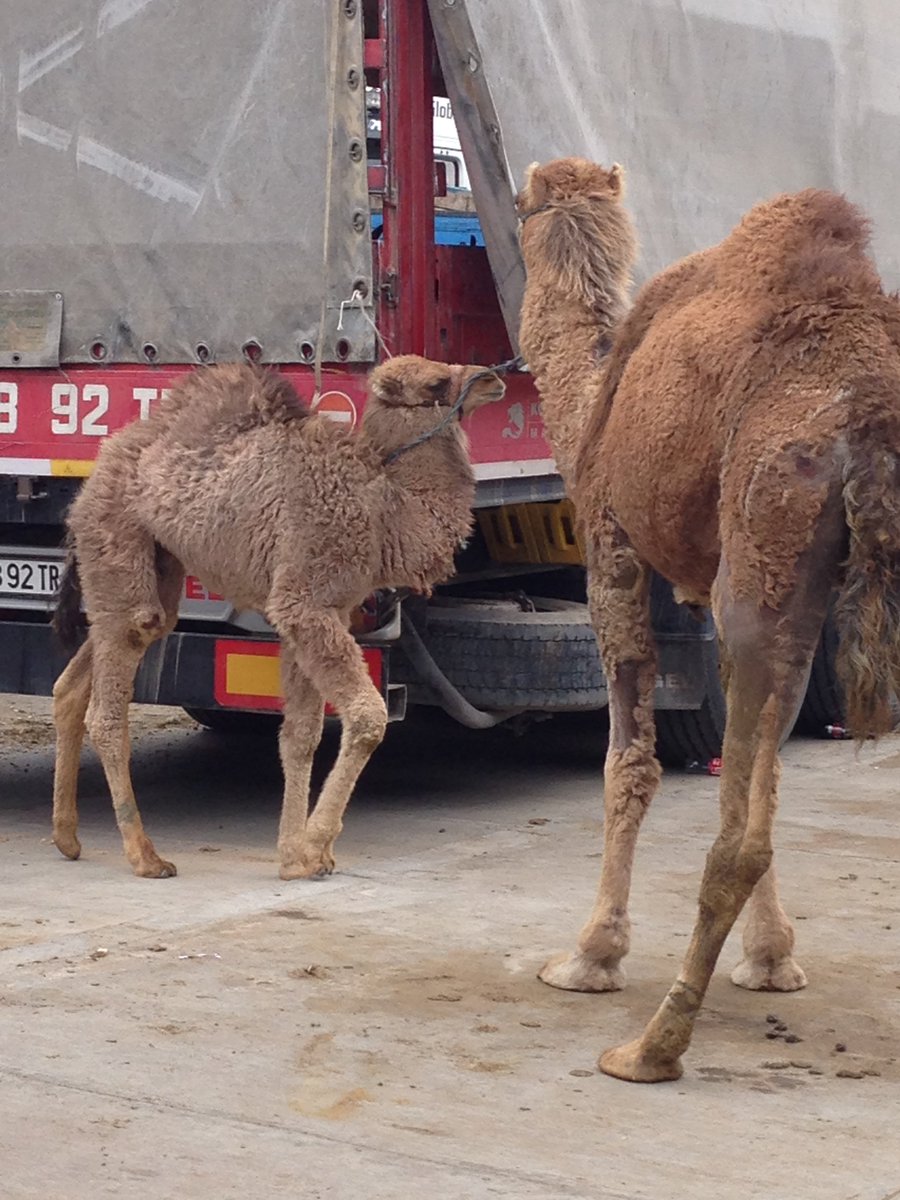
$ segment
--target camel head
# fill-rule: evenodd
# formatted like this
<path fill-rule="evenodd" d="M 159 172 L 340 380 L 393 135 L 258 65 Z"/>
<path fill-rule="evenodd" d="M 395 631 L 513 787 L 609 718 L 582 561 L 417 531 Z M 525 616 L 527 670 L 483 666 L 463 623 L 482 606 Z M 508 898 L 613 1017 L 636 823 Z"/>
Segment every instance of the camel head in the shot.
<path fill-rule="evenodd" d="M 445 434 L 460 439 L 459 418 L 503 396 L 506 387 L 498 375 L 479 366 L 449 365 L 432 361 L 416 355 L 408 355 L 393 358 L 378 366 L 369 376 L 369 399 L 363 415 L 362 428 L 384 451 L 391 451 L 412 442 L 417 444 Z"/>
<path fill-rule="evenodd" d="M 625 293 L 636 254 L 636 240 L 631 220 L 623 205 L 625 171 L 616 163 L 609 169 L 580 157 L 555 159 L 545 164 L 533 163 L 526 170 L 523 186 L 515 201 L 520 224 L 520 240 L 529 277 L 540 289 L 560 291 L 596 312 L 608 311 L 611 300 Z"/>
<path fill-rule="evenodd" d="M 608 199 L 621 200 L 624 194 L 624 172 L 620 164 L 614 164 L 609 170 L 582 157 L 557 158 L 545 164 L 534 162 L 526 169 L 523 187 L 515 202 L 520 221 L 525 221 L 538 210 L 548 210 L 550 206 L 586 200 Z"/>

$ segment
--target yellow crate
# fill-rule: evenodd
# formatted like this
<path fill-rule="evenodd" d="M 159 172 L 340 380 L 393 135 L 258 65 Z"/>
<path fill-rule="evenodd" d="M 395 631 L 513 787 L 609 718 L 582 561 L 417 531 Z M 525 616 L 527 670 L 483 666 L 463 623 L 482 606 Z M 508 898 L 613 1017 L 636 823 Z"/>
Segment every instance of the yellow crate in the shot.
<path fill-rule="evenodd" d="M 550 503 L 537 503 L 525 506 L 529 509 L 529 518 L 541 556 L 538 561 L 547 563 L 570 564 L 582 564 L 584 560 L 582 547 L 576 530 L 574 506 L 569 499 Z"/>
<path fill-rule="evenodd" d="M 478 514 L 478 523 L 484 536 L 491 558 L 497 563 L 534 563 L 542 561 L 528 512 L 531 505 L 519 504 L 481 510 Z"/>
<path fill-rule="evenodd" d="M 523 563 L 583 564 L 583 554 L 575 528 L 574 507 L 568 499 L 563 501 L 519 504 L 483 510 L 478 513 L 478 521 L 493 561 L 506 564 Z"/>

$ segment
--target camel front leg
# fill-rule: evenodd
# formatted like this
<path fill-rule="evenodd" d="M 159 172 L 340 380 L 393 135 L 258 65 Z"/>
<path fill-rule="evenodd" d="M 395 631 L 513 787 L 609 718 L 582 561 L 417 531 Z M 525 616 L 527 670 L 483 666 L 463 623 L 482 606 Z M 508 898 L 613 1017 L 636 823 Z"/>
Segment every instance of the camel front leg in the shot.
<path fill-rule="evenodd" d="M 270 599 L 269 618 L 289 647 L 300 672 L 307 677 L 323 700 L 331 703 L 343 723 L 339 754 L 324 784 L 316 806 L 299 840 L 291 841 L 291 858 L 282 857 L 280 873 L 283 879 L 323 877 L 334 870 L 334 843 L 341 830 L 343 815 L 360 774 L 383 737 L 387 721 L 386 704 L 371 681 L 361 650 L 347 629 L 347 614 L 315 607 L 300 595 L 287 593 Z M 282 580 L 280 592 L 287 587 Z"/>
<path fill-rule="evenodd" d="M 374 751 L 383 739 L 387 721 L 386 707 L 380 694 L 371 682 L 363 662 L 364 678 L 356 678 L 354 687 L 343 686 L 329 698 L 340 716 L 342 724 L 341 742 L 338 756 L 324 784 L 312 815 L 308 821 L 298 873 L 305 877 L 317 877 L 332 873 L 335 867 L 334 844 L 343 826 L 343 816 L 359 777 Z M 283 878 L 293 877 L 282 870 Z"/>
<path fill-rule="evenodd" d="M 92 672 L 92 653 L 90 640 L 82 645 L 61 674 L 53 688 L 53 717 L 56 730 L 56 751 L 54 771 L 52 840 L 64 856 L 74 860 L 80 856 L 81 848 L 77 833 L 77 785 L 81 751 L 85 729 L 85 717 L 90 700 Z"/>
<path fill-rule="evenodd" d="M 747 904 L 747 918 L 743 936 L 744 958 L 732 972 L 731 979 L 735 985 L 751 990 L 788 992 L 799 990 L 807 985 L 806 974 L 793 958 L 794 930 L 779 900 L 774 863 L 756 885 Z"/>
<path fill-rule="evenodd" d="M 282 686 L 284 697 L 284 717 L 279 736 L 279 746 L 285 784 L 278 839 L 278 854 L 283 878 L 294 878 L 296 867 L 303 859 L 309 800 L 310 780 L 314 754 L 321 738 L 324 716 L 323 699 L 297 665 L 292 645 L 282 643 Z"/>
<path fill-rule="evenodd" d="M 589 553 L 589 597 L 592 617 L 603 657 L 609 694 L 610 738 L 604 773 L 604 848 L 598 893 L 593 910 L 580 935 L 575 951 L 552 957 L 539 973 L 540 980 L 561 989 L 594 992 L 621 990 L 626 980 L 621 964 L 630 947 L 628 905 L 634 856 L 641 823 L 658 785 L 661 771 L 656 757 L 653 700 L 656 677 L 656 658 L 649 612 L 649 585 L 650 573 L 610 520 L 601 529 L 597 552 Z"/>

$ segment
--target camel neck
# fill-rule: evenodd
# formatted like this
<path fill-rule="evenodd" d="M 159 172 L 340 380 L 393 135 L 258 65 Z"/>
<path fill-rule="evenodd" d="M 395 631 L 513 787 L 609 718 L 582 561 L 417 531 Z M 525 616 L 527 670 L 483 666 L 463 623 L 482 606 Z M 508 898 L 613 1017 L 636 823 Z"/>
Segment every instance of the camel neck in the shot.
<path fill-rule="evenodd" d="M 441 435 L 412 449 L 383 469 L 385 517 L 382 539 L 383 586 L 397 586 L 405 582 L 426 592 L 434 584 L 453 574 L 455 553 L 471 528 L 471 512 L 475 496 L 474 476 L 461 438 L 455 433 Z"/>
<path fill-rule="evenodd" d="M 453 427 L 407 449 L 396 458 L 391 458 L 398 447 L 385 447 L 382 453 L 382 468 L 386 476 L 394 486 L 419 495 L 442 492 L 457 479 L 463 481 L 471 478 L 471 470 L 465 447 L 465 442 L 458 430 Z"/>
<path fill-rule="evenodd" d="M 603 371 L 602 361 L 612 342 L 613 315 L 604 318 L 553 293 L 545 293 L 539 297 L 526 297 L 520 333 L 522 347 L 541 396 L 544 425 L 560 471 L 568 484 L 573 470 L 581 434 L 601 382 Z"/>

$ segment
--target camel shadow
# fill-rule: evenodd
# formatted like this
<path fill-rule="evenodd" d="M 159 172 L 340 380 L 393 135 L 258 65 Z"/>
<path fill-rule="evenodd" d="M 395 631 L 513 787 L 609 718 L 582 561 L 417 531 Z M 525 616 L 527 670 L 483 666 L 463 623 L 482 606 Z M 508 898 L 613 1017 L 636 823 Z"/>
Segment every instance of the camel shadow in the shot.
<path fill-rule="evenodd" d="M 464 729 L 440 711 L 413 708 L 405 721 L 392 725 L 360 781 L 352 808 L 418 815 L 432 808 L 482 810 L 495 819 L 518 804 L 524 779 L 531 790 L 542 787 L 549 798 L 577 779 L 600 780 L 608 730 L 604 713 L 567 714 L 523 725 L 482 730 Z M 275 723 L 268 730 L 249 727 L 246 734 L 180 727 L 135 738 L 131 764 L 135 790 L 153 819 L 176 829 L 214 812 L 217 826 L 237 832 L 250 819 L 276 823 L 280 809 L 283 783 Z M 10 753 L 0 767 L 0 792 L 7 800 L 2 807 L 3 820 L 14 820 L 18 813 L 40 821 L 49 816 L 55 750 L 50 746 Z M 99 758 L 86 742 L 79 775 L 79 801 L 85 821 L 107 823 L 111 816 L 109 795 Z M 314 761 L 312 792 L 316 795 L 338 755 L 340 727 L 328 723 Z"/>

